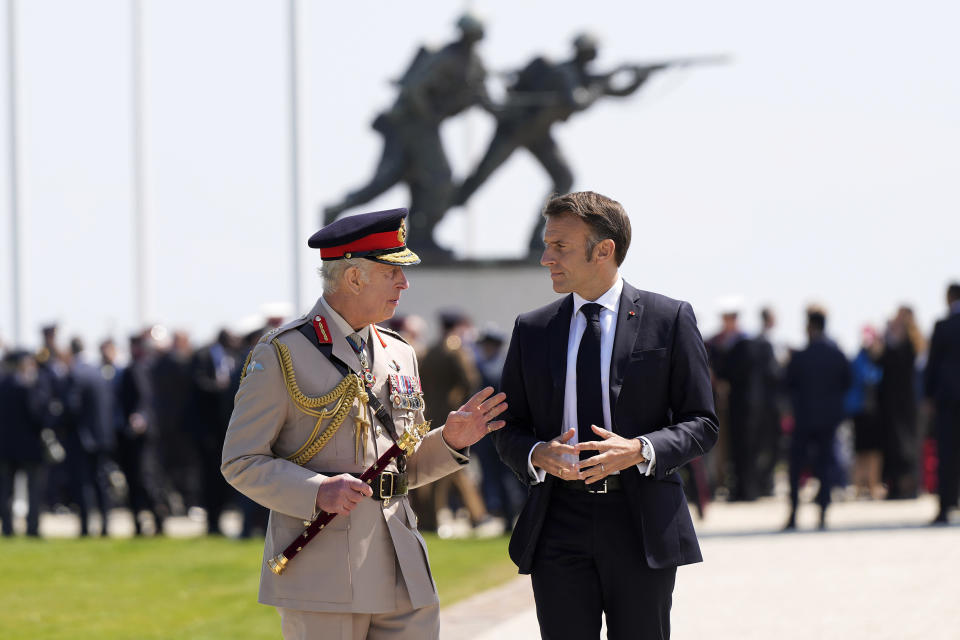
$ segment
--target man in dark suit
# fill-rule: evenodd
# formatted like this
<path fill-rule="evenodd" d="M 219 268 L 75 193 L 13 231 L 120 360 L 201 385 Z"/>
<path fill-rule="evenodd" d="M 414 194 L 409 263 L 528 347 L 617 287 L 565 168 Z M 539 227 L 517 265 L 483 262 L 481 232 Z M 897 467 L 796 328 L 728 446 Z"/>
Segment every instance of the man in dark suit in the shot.
<path fill-rule="evenodd" d="M 6 353 L 0 371 L 0 458 L 0 515 L 2 536 L 10 536 L 14 534 L 12 507 L 14 476 L 17 471 L 24 471 L 27 478 L 28 510 L 26 520 L 26 535 L 34 537 L 39 536 L 39 516 L 42 494 L 43 474 L 46 469 L 44 462 L 44 445 L 41 433 L 46 408 L 43 404 L 43 397 L 38 391 L 38 377 L 37 364 L 32 354 L 18 350 Z"/>
<path fill-rule="evenodd" d="M 193 377 L 193 433 L 200 462 L 201 493 L 207 517 L 207 534 L 220 535 L 219 518 L 233 496 L 233 490 L 227 483 L 219 471 L 219 462 L 225 434 L 233 407 L 233 399 L 239 383 L 239 372 L 242 364 L 236 354 L 237 339 L 227 329 L 220 329 L 216 341 L 194 353 L 191 365 Z"/>
<path fill-rule="evenodd" d="M 755 447 L 757 458 L 755 462 L 758 486 L 761 495 L 772 496 L 774 492 L 774 470 L 779 458 L 781 437 L 781 405 L 782 369 L 770 336 L 777 320 L 772 308 L 766 307 L 761 310 L 761 331 L 753 341 L 753 372 L 751 389 L 752 415 L 752 430 L 757 440 Z"/>
<path fill-rule="evenodd" d="M 836 430 L 845 416 L 844 401 L 846 393 L 852 382 L 852 376 L 847 359 L 834 342 L 825 335 L 826 312 L 818 307 L 810 307 L 807 312 L 807 330 L 809 342 L 806 348 L 793 354 L 786 370 L 786 383 L 791 399 L 795 425 L 791 440 L 789 469 L 791 509 L 785 531 L 796 528 L 796 513 L 799 501 L 800 474 L 809 464 L 821 484 L 816 501 L 821 507 L 819 528 L 824 529 L 826 525 L 826 512 L 831 500 L 831 489 L 835 485 L 840 466 L 836 454 Z"/>
<path fill-rule="evenodd" d="M 956 508 L 960 489 L 960 283 L 953 283 L 948 287 L 947 300 L 950 309 L 948 317 L 938 322 L 935 326 L 930 346 L 925 375 L 925 394 L 934 404 L 936 414 L 935 419 L 939 461 L 938 468 L 938 490 L 940 501 L 939 511 L 932 524 L 947 524 L 949 508 Z"/>
<path fill-rule="evenodd" d="M 517 318 L 502 375 L 502 388 L 509 401 L 505 427 L 495 437 L 499 454 L 530 490 L 510 541 L 510 555 L 522 573 L 531 573 L 542 638 L 598 638 L 604 612 L 610 638 L 669 638 L 669 615 L 677 566 L 702 560 L 677 468 L 709 450 L 716 442 L 718 431 L 705 349 L 690 304 L 636 289 L 621 279 L 618 270 L 630 243 L 630 222 L 621 204 L 591 191 L 552 198 L 545 207 L 544 251 L 540 262 L 549 269 L 554 291 L 571 295 Z"/>
<path fill-rule="evenodd" d="M 119 374 L 116 399 L 121 413 L 121 422 L 118 426 L 117 439 L 117 462 L 126 480 L 128 488 L 127 497 L 134 522 L 136 536 L 143 533 L 139 514 L 146 509 L 153 516 L 155 534 L 163 534 L 163 523 L 167 510 L 162 498 L 154 453 L 156 426 L 154 407 L 154 390 L 150 374 L 152 358 L 150 337 L 148 332 L 133 334 L 129 339 L 130 363 Z"/>
<path fill-rule="evenodd" d="M 68 405 L 72 419 L 72 428 L 63 440 L 68 452 L 67 461 L 74 495 L 79 499 L 81 522 L 81 536 L 87 535 L 89 507 L 96 506 L 101 516 L 101 535 L 108 535 L 108 517 L 110 508 L 109 491 L 101 472 L 105 454 L 114 447 L 115 437 L 113 419 L 114 399 L 111 387 L 102 377 L 99 369 L 85 360 L 83 340 L 75 336 L 70 343 L 71 360 L 70 367 L 71 385 Z"/>

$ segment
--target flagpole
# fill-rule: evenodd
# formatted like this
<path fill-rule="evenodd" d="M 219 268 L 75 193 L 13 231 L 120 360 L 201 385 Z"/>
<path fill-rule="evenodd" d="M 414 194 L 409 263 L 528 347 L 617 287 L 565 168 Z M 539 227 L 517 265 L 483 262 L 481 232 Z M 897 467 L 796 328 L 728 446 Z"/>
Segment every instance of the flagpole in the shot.
<path fill-rule="evenodd" d="M 23 296 L 21 238 L 21 232 L 19 204 L 19 181 L 17 119 L 17 73 L 16 18 L 15 0 L 8 0 L 7 8 L 8 66 L 8 117 L 11 238 L 11 267 L 13 308 L 12 315 L 14 340 L 16 345 L 22 345 L 25 337 L 23 333 Z"/>
<path fill-rule="evenodd" d="M 147 223 L 144 207 L 143 146 L 142 46 L 141 38 L 142 32 L 141 0 L 131 0 L 131 116 L 132 194 L 135 276 L 135 322 L 138 330 L 144 327 L 149 318 L 149 295 Z"/>
<path fill-rule="evenodd" d="M 288 0 L 288 37 L 289 49 L 288 54 L 289 110 L 290 194 L 291 233 L 292 237 L 292 279 L 294 308 L 298 314 L 302 309 L 302 284 L 301 269 L 303 235 L 301 227 L 300 199 L 299 152 L 298 64 L 297 0 Z"/>

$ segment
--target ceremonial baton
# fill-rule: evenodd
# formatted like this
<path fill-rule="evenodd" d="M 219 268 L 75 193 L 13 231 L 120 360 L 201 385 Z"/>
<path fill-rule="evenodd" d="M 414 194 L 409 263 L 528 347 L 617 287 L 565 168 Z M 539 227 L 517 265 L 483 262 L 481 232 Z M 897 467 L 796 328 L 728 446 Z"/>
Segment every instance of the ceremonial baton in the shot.
<path fill-rule="evenodd" d="M 430 421 L 422 424 L 409 426 L 396 443 L 389 449 L 370 467 L 364 471 L 359 480 L 371 485 L 380 476 L 391 461 L 398 456 L 404 453 L 408 455 L 413 453 L 416 446 L 430 429 Z M 272 558 L 268 559 L 268 565 L 275 574 L 281 575 L 289 563 L 337 514 L 320 510 L 318 514 L 313 518 L 303 533 L 287 546 L 283 552 Z"/>

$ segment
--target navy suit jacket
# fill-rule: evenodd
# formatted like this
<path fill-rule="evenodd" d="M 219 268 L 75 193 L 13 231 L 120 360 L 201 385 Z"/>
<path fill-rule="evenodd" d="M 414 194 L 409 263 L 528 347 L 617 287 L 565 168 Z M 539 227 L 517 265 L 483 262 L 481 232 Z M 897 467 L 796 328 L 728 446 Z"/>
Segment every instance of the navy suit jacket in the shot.
<path fill-rule="evenodd" d="M 810 342 L 806 348 L 793 354 L 787 368 L 786 381 L 791 397 L 797 431 L 813 432 L 836 429 L 846 415 L 844 404 L 847 389 L 851 386 L 852 378 L 849 362 L 837 346 L 827 338 L 821 338 Z"/>
<path fill-rule="evenodd" d="M 656 452 L 655 476 L 646 477 L 633 467 L 621 471 L 622 483 L 650 568 L 663 568 L 699 562 L 702 558 L 677 469 L 710 449 L 717 441 L 718 429 L 705 348 L 690 304 L 653 293 L 638 290 L 624 281 L 617 320 L 609 380 L 612 430 L 626 439 L 646 435 Z M 539 441 L 549 441 L 561 434 L 565 387 L 567 343 L 573 306 L 572 294 L 541 308 L 518 316 L 504 366 L 501 388 L 507 395 L 506 426 L 493 435 L 500 456 L 525 484 L 530 485 L 527 462 L 532 447 Z M 510 541 L 509 554 L 522 573 L 529 573 L 551 493 L 558 479 L 548 474 L 544 483 L 532 484 Z"/>
<path fill-rule="evenodd" d="M 931 341 L 925 373 L 925 395 L 934 400 L 939 409 L 945 410 L 960 406 L 960 313 L 952 313 L 950 316 L 936 323 Z"/>
<path fill-rule="evenodd" d="M 115 445 L 115 438 L 113 418 L 113 394 L 109 383 L 103 378 L 99 369 L 83 361 L 75 362 L 72 369 L 73 383 L 71 402 L 71 408 L 75 418 L 77 434 L 83 449 L 89 453 L 112 450 Z"/>

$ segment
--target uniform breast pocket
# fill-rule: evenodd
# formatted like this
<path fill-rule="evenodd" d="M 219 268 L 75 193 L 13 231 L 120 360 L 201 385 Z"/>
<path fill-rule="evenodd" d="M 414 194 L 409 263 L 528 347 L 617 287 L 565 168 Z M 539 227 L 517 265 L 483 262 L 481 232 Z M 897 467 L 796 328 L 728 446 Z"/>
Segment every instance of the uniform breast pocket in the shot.
<path fill-rule="evenodd" d="M 636 350 L 632 352 L 630 358 L 627 368 L 627 374 L 634 379 L 639 378 L 647 381 L 643 384 L 649 384 L 650 381 L 661 378 L 666 369 L 667 362 L 667 348 L 659 348 L 655 349 Z"/>
<path fill-rule="evenodd" d="M 666 359 L 667 349 L 663 348 L 645 349 L 632 351 L 629 359 L 633 362 L 661 362 Z"/>

